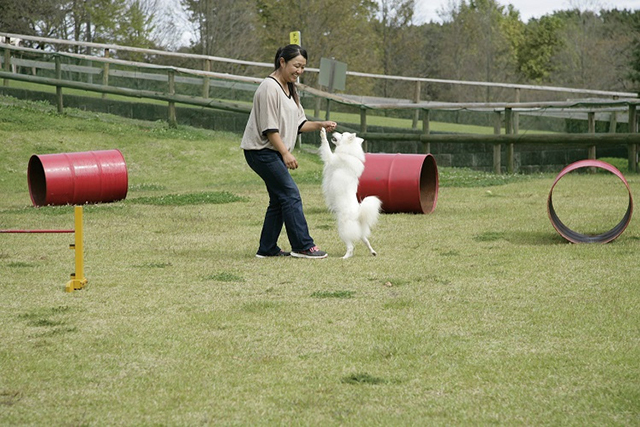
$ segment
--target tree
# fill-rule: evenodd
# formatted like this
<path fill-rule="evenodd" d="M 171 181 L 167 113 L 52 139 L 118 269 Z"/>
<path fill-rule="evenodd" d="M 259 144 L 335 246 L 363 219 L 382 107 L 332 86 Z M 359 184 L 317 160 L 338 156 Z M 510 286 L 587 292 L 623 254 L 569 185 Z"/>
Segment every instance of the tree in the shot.
<path fill-rule="evenodd" d="M 416 51 L 418 58 L 412 65 L 411 69 L 407 71 L 415 76 L 431 78 L 441 76 L 443 69 L 440 62 L 440 58 L 443 53 L 442 48 L 445 44 L 444 40 L 444 36 L 443 24 L 432 22 L 414 28 L 412 32 L 416 45 Z M 421 84 L 421 99 L 442 99 L 444 85 L 435 84 L 431 85 Z"/>
<path fill-rule="evenodd" d="M 378 35 L 380 53 L 382 64 L 382 72 L 386 75 L 406 75 L 411 71 L 409 66 L 419 60 L 419 53 L 416 49 L 416 39 L 410 36 L 415 6 L 415 0 L 380 0 L 379 21 L 375 23 L 375 28 Z M 406 93 L 402 95 L 402 87 L 407 85 L 400 84 L 385 79 L 382 83 L 381 96 L 390 97 L 407 97 Z"/>
<path fill-rule="evenodd" d="M 370 0 L 309 0 L 303 3 L 298 0 L 260 0 L 258 7 L 259 26 L 255 36 L 262 41 L 260 59 L 271 63 L 278 47 L 288 44 L 290 31 L 302 31 L 302 44 L 310 54 L 308 67 L 319 67 L 321 58 L 331 58 L 348 63 L 348 70 L 376 73 L 381 71 L 375 33 L 372 26 L 376 4 Z M 366 82 L 362 79 L 352 80 L 347 79 L 347 92 L 352 91 L 362 92 L 371 90 L 377 82 L 370 81 Z M 316 83 L 316 75 L 304 73 L 302 82 L 313 85 Z"/>
<path fill-rule="evenodd" d="M 445 23 L 442 28 L 444 35 L 440 49 L 441 54 L 438 58 L 441 76 L 457 80 L 466 80 L 490 82 L 506 82 L 515 80 L 517 42 L 515 42 L 523 28 L 518 12 L 512 7 L 506 8 L 498 4 L 496 0 L 473 0 L 468 3 L 464 0 L 457 4 L 452 4 L 450 10 L 444 12 Z M 504 99 L 503 89 L 475 89 L 467 87 L 455 86 L 450 89 L 450 100 L 466 101 L 482 99 L 488 102 L 494 99 Z"/>
<path fill-rule="evenodd" d="M 631 70 L 629 72 L 629 77 L 631 81 L 635 84 L 635 91 L 640 92 L 640 36 L 637 35 L 640 34 L 640 23 L 637 23 L 634 27 L 636 35 L 633 41 L 632 48 L 631 58 L 630 63 Z"/>
<path fill-rule="evenodd" d="M 44 0 L 39 3 L 37 10 L 33 10 L 31 25 L 33 29 L 33 33 L 40 36 L 54 38 L 62 38 L 67 39 L 66 22 L 65 0 Z"/>
<path fill-rule="evenodd" d="M 562 41 L 562 48 L 553 56 L 554 70 L 550 73 L 549 80 L 560 86 L 579 87 L 608 90 L 630 90 L 631 83 L 628 78 L 630 67 L 634 31 L 633 22 L 638 19 L 638 12 L 620 11 L 602 11 L 598 12 L 574 10 L 558 12 L 554 14 L 564 22 L 560 34 Z"/>
<path fill-rule="evenodd" d="M 132 0 L 124 12 L 121 20 L 117 23 L 117 27 L 115 31 L 115 40 L 117 44 L 151 49 L 156 47 L 153 37 L 153 33 L 155 29 L 155 12 L 158 8 L 158 2 L 155 0 Z M 145 57 L 140 53 L 127 52 L 126 59 L 140 61 Z"/>
<path fill-rule="evenodd" d="M 113 42 L 116 23 L 122 16 L 121 12 L 125 5 L 124 0 L 39 0 L 35 3 L 30 0 L 26 0 L 22 2 L 12 2 L 16 5 L 23 3 L 22 11 L 29 11 L 23 14 L 21 20 L 26 22 L 21 29 L 21 33 L 32 34 L 46 37 L 82 41 Z M 69 49 L 60 45 L 59 49 Z M 27 25 L 29 30 L 25 29 Z"/>
<path fill-rule="evenodd" d="M 182 4 L 194 24 L 198 38 L 193 49 L 202 55 L 221 56 L 232 58 L 251 58 L 256 51 L 255 25 L 256 25 L 255 3 L 250 0 L 182 0 Z"/>
<path fill-rule="evenodd" d="M 91 24 L 87 37 L 95 42 L 102 43 L 118 43 L 118 34 L 119 28 L 126 19 L 125 14 L 127 10 L 127 5 L 126 0 L 92 0 L 86 3 L 87 10 L 86 13 Z"/>
<path fill-rule="evenodd" d="M 23 1 L 17 2 L 14 0 L 0 0 L 0 28 L 4 32 L 29 35 L 35 33 L 32 25 L 33 19 L 37 5 L 37 2 L 33 1 Z"/>
<path fill-rule="evenodd" d="M 640 40 L 640 10 L 623 10 L 614 9 L 600 11 L 603 20 L 604 30 L 603 32 L 604 36 L 611 40 L 609 44 L 611 61 L 614 71 L 610 83 L 613 90 L 633 91 L 634 85 L 631 75 L 633 68 L 634 48 Z"/>
<path fill-rule="evenodd" d="M 526 26 L 524 32 L 524 36 L 517 49 L 517 67 L 520 74 L 528 81 L 533 81 L 537 83 L 548 82 L 551 74 L 554 70 L 555 64 L 551 61 L 554 56 L 563 45 L 559 32 L 562 27 L 562 22 L 558 17 L 550 16 L 544 16 L 539 19 L 531 19 Z"/>
<path fill-rule="evenodd" d="M 0 24 L 3 30 L 24 34 L 31 34 L 60 39 L 104 43 L 119 43 L 139 47 L 154 47 L 153 34 L 155 27 L 155 12 L 160 6 L 157 0 L 26 0 L 18 2 L 7 0 L 0 0 Z M 79 47 L 72 47 L 74 51 L 79 52 Z M 61 45 L 59 49 L 69 49 Z"/>

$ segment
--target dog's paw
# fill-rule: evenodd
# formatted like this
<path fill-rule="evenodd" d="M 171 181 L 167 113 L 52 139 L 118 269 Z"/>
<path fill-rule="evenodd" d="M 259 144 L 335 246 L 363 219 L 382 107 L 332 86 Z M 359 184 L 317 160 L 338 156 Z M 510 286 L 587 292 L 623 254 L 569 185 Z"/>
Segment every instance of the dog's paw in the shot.
<path fill-rule="evenodd" d="M 320 137 L 321 145 L 324 147 L 328 147 L 329 145 L 329 143 L 327 137 L 327 133 L 325 128 L 321 128 L 320 133 Z"/>

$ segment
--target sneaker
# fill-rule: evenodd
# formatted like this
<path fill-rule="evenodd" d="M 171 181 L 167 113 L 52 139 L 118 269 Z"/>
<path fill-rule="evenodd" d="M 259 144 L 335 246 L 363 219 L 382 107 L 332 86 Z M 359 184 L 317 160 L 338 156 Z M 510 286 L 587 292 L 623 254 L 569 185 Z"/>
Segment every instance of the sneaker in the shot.
<path fill-rule="evenodd" d="M 276 254 L 272 255 L 266 255 L 257 253 L 256 256 L 257 258 L 261 258 L 280 257 L 287 257 L 292 255 L 290 254 L 292 253 L 281 250 Z"/>
<path fill-rule="evenodd" d="M 298 252 L 291 252 L 291 256 L 300 258 L 317 259 L 322 259 L 327 257 L 328 255 L 327 253 L 321 250 L 316 246 L 314 246 L 306 250 Z"/>

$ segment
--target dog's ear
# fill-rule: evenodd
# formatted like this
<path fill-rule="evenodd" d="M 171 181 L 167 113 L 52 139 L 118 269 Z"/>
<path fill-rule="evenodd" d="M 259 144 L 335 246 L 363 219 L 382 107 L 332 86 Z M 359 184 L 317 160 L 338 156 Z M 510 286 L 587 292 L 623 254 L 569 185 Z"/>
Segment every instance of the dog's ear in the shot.
<path fill-rule="evenodd" d="M 361 145 L 364 141 L 365 140 L 359 137 L 354 133 L 350 133 L 352 134 L 348 134 L 349 143 L 355 143 Z"/>
<path fill-rule="evenodd" d="M 342 134 L 342 142 L 346 144 L 347 144 L 351 143 L 354 139 L 355 135 L 354 133 L 350 133 L 346 132 Z"/>

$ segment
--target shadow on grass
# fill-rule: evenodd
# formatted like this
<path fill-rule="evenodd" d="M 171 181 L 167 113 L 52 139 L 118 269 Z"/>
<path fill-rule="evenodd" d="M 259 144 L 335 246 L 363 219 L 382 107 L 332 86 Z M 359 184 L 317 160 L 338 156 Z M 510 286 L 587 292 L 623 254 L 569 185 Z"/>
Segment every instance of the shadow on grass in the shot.
<path fill-rule="evenodd" d="M 253 314 L 258 314 L 263 313 L 269 310 L 277 308 L 281 305 L 279 302 L 267 300 L 261 301 L 254 301 L 243 304 L 241 308 L 242 311 Z"/>
<path fill-rule="evenodd" d="M 317 291 L 312 293 L 311 296 L 313 298 L 332 298 L 347 299 L 351 298 L 355 295 L 355 291 L 342 290 L 344 291 Z"/>
<path fill-rule="evenodd" d="M 373 376 L 367 373 L 355 373 L 342 378 L 341 382 L 346 384 L 359 385 L 376 385 L 389 383 L 386 379 L 378 377 Z"/>
<path fill-rule="evenodd" d="M 126 200 L 129 203 L 162 206 L 178 206 L 204 204 L 222 204 L 242 201 L 246 201 L 246 199 L 226 191 L 220 192 L 211 192 L 162 195 L 158 196 L 140 197 Z"/>
<path fill-rule="evenodd" d="M 538 232 L 516 231 L 487 231 L 474 236 L 473 240 L 477 242 L 493 242 L 503 240 L 516 245 L 529 245 L 533 246 L 542 245 L 554 245 L 568 243 L 561 235 L 548 232 Z"/>
<path fill-rule="evenodd" d="M 221 272 L 219 273 L 213 274 L 206 277 L 205 276 L 205 280 L 211 280 L 223 282 L 244 282 L 244 278 L 235 274 L 227 272 Z"/>
<path fill-rule="evenodd" d="M 49 307 L 39 308 L 26 313 L 21 314 L 17 317 L 26 323 L 27 326 L 37 328 L 37 331 L 30 335 L 31 338 L 48 338 L 78 331 L 77 327 L 68 325 L 67 319 L 64 317 L 70 312 L 75 310 L 68 306 Z"/>

